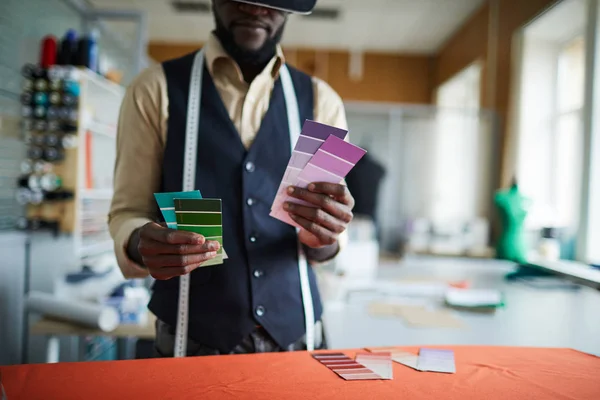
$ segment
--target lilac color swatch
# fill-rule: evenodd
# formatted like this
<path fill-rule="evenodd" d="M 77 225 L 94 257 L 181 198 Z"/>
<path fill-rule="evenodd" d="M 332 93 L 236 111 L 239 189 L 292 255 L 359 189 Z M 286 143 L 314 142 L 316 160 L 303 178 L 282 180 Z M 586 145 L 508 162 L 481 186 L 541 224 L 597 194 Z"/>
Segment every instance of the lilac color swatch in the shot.
<path fill-rule="evenodd" d="M 306 120 L 303 125 L 301 134 L 303 135 L 321 139 L 321 140 L 325 140 L 331 135 L 339 138 L 343 140 L 346 136 L 349 131 L 342 129 L 323 124 L 321 124 L 311 120 Z"/>
<path fill-rule="evenodd" d="M 313 157 L 309 163 L 313 165 L 327 170 L 333 173 L 338 176 L 342 177 L 346 176 L 349 172 L 354 166 L 354 164 L 332 156 L 324 152 L 319 150 Z"/>
<path fill-rule="evenodd" d="M 297 151 L 310 154 L 314 154 L 323 144 L 323 141 L 316 139 L 303 136 L 300 136 L 296 145 L 293 151 Z"/>
<path fill-rule="evenodd" d="M 301 169 L 305 167 L 308 163 L 310 160 L 312 156 L 312 154 L 308 154 L 300 153 L 296 151 L 293 151 L 288 165 L 289 167 L 293 167 Z"/>
<path fill-rule="evenodd" d="M 363 157 L 366 152 L 365 150 L 361 148 L 334 136 L 330 136 L 323 144 L 320 148 L 322 150 L 335 155 L 348 161 L 355 164 Z"/>
<path fill-rule="evenodd" d="M 302 170 L 299 169 L 291 168 L 287 168 L 284 174 L 283 181 L 286 182 L 295 182 L 297 179 Z"/>
<path fill-rule="evenodd" d="M 419 370 L 424 371 L 447 373 L 455 373 L 456 371 L 454 353 L 452 350 L 445 350 L 421 348 L 419 352 L 418 364 L 417 366 Z"/>

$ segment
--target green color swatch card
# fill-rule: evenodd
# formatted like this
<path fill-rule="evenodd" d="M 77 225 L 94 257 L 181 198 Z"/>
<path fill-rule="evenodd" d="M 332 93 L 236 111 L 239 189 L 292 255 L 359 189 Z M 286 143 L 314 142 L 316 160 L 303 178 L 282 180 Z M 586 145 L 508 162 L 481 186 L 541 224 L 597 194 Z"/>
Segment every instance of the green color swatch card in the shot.
<path fill-rule="evenodd" d="M 176 198 L 174 201 L 177 229 L 193 232 L 203 235 L 207 240 L 218 241 L 221 245 L 216 257 L 202 265 L 203 267 L 208 266 L 222 264 L 224 259 L 223 244 L 222 219 L 222 205 L 220 199 L 182 199 Z"/>

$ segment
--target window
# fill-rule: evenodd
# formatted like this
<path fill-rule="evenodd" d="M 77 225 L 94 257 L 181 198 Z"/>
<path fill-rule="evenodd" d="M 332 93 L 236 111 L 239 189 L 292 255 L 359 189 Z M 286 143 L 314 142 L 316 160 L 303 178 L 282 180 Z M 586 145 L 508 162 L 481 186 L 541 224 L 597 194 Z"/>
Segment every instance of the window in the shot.
<path fill-rule="evenodd" d="M 555 129 L 553 158 L 553 170 L 555 177 L 552 187 L 554 208 L 556 212 L 557 224 L 561 226 L 572 227 L 577 225 L 579 215 L 581 186 L 583 137 L 582 120 L 583 116 L 585 65 L 585 46 L 583 36 L 570 42 L 560 50 L 558 60 L 556 125 Z"/>
<path fill-rule="evenodd" d="M 580 203 L 583 145 L 583 116 L 585 65 L 585 43 L 582 35 L 568 41 L 550 40 L 538 33 L 527 36 L 527 31 L 525 37 L 521 82 L 521 95 L 518 173 L 517 178 L 524 193 L 532 199 L 532 205 L 527 222 L 527 228 L 538 229 L 547 226 L 566 228 L 573 235 L 578 225 Z"/>
<path fill-rule="evenodd" d="M 479 194 L 481 190 L 477 184 L 479 180 L 480 126 L 478 111 L 480 106 L 481 80 L 481 67 L 480 63 L 475 63 L 462 71 L 438 88 L 436 99 L 436 104 L 439 108 L 437 112 L 435 139 L 435 157 L 430 161 L 433 166 L 433 195 L 430 213 L 432 220 L 439 223 L 465 223 L 477 217 Z"/>

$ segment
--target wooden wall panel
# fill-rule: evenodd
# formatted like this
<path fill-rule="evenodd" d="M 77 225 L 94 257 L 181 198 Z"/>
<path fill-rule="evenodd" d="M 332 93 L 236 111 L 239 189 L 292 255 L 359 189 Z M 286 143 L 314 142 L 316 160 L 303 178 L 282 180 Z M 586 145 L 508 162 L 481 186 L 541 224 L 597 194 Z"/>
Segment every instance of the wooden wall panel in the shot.
<path fill-rule="evenodd" d="M 434 87 L 437 87 L 469 65 L 478 60 L 486 60 L 487 53 L 490 6 L 486 3 L 447 41 L 438 54 L 435 59 L 434 77 L 435 81 Z"/>
<path fill-rule="evenodd" d="M 161 62 L 180 57 L 199 49 L 202 45 L 202 43 L 194 43 L 186 44 L 182 43 L 160 42 L 151 42 L 148 46 L 148 55 L 155 61 L 160 63 Z"/>
<path fill-rule="evenodd" d="M 482 107 L 491 109 L 497 112 L 501 129 L 500 141 L 502 154 L 501 170 L 503 175 L 499 177 L 502 185 L 506 185 L 510 181 L 512 168 L 508 165 L 508 150 L 507 146 L 509 133 L 507 120 L 508 120 L 512 86 L 513 41 L 516 33 L 537 16 L 559 1 L 557 0 L 488 0 L 442 48 L 435 60 L 434 73 L 435 81 L 433 90 L 476 60 L 484 60 L 484 75 L 482 93 Z M 494 44 L 494 48 L 490 48 L 490 43 Z"/>
<path fill-rule="evenodd" d="M 329 83 L 340 95 L 345 100 L 382 102 L 405 103 L 430 103 L 430 98 L 432 87 L 433 57 L 417 55 L 406 55 L 386 53 L 365 53 L 363 57 L 363 78 L 356 81 L 349 77 L 349 65 L 350 55 L 347 51 L 303 49 L 295 49 L 285 48 L 284 52 L 289 63 L 305 72 L 323 79 Z M 149 45 L 149 54 L 151 58 L 158 62 L 178 57 L 198 49 L 202 44 L 181 44 L 153 42 Z"/>

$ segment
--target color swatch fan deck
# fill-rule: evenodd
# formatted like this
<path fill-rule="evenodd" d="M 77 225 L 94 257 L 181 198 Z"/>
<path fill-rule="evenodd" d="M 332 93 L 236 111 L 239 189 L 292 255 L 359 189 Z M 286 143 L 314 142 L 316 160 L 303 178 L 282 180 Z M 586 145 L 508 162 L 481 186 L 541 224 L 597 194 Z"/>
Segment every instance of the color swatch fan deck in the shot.
<path fill-rule="evenodd" d="M 283 207 L 285 202 L 292 202 L 308 206 L 312 205 L 291 197 L 287 193 L 287 187 L 294 186 L 305 188 L 311 183 L 321 182 L 334 183 L 342 183 L 344 179 L 356 164 L 364 155 L 367 151 L 344 140 L 348 132 L 344 130 L 308 120 L 304 124 L 302 131 L 293 151 L 278 191 L 271 208 L 271 216 L 291 225 L 299 227 L 297 223 L 293 221 Z"/>
<path fill-rule="evenodd" d="M 202 267 L 222 264 L 224 259 L 228 258 L 223 246 L 222 215 L 222 205 L 220 199 L 203 199 L 199 191 L 190 191 L 188 192 L 180 192 L 158 193 L 154 195 L 164 220 L 168 228 L 188 231 L 197 233 L 203 235 L 207 240 L 219 242 L 221 246 L 215 258 L 202 264 Z"/>

